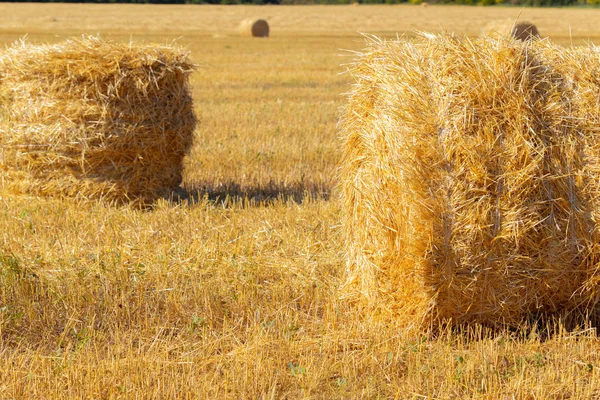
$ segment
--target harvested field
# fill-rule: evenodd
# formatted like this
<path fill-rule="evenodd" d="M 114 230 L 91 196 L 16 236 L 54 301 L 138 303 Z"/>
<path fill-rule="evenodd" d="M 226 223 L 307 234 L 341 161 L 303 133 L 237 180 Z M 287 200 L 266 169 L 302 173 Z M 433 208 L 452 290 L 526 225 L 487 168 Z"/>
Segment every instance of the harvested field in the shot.
<path fill-rule="evenodd" d="M 190 77 L 195 112 L 200 119 L 189 155 L 184 161 L 182 189 L 171 199 L 158 199 L 149 210 L 90 201 L 0 193 L 0 398 L 257 398 L 393 398 L 596 399 L 600 385 L 599 339 L 594 324 L 575 318 L 576 323 L 532 320 L 512 330 L 487 331 L 478 326 L 429 334 L 407 328 L 405 323 L 361 310 L 339 296 L 345 277 L 341 198 L 335 177 L 342 153 L 336 125 L 353 80 L 345 67 L 366 44 L 358 31 L 392 37 L 398 32 L 449 30 L 474 36 L 492 19 L 515 19 L 521 11 L 507 7 L 373 6 L 241 7 L 100 4 L 0 3 L 0 42 L 9 45 L 26 34 L 30 44 L 57 43 L 86 32 L 125 44 L 130 42 L 183 47 L 200 66 Z M 596 28 L 599 10 L 564 9 L 525 9 L 520 18 L 534 22 L 543 35 L 562 45 L 600 38 Z M 269 21 L 272 31 L 268 40 L 240 37 L 236 30 L 241 20 L 258 16 Z M 572 79 L 594 83 L 594 69 Z M 593 60 L 582 57 L 568 60 L 593 66 Z M 580 116 L 595 124 L 594 115 L 581 110 Z M 581 89 L 580 96 L 596 96 L 595 92 Z"/>
<path fill-rule="evenodd" d="M 545 35 L 550 35 L 558 42 L 583 44 L 588 38 L 593 41 L 600 38 L 596 21 L 596 10 L 579 8 L 530 8 L 453 6 L 449 7 L 431 5 L 427 7 L 404 5 L 370 5 L 366 7 L 336 6 L 267 6 L 263 7 L 243 6 L 234 7 L 206 5 L 198 6 L 174 5 L 168 6 L 158 5 L 122 4 L 117 7 L 110 4 L 0 3 L 0 33 L 9 39 L 21 34 L 35 35 L 110 34 L 150 36 L 154 35 L 176 37 L 183 35 L 210 37 L 216 34 L 231 36 L 238 36 L 237 29 L 241 20 L 258 17 L 267 20 L 272 29 L 271 36 L 305 37 L 309 36 L 322 38 L 324 45 L 333 37 L 360 37 L 359 32 L 387 36 L 395 36 L 397 32 L 413 36 L 415 31 L 434 32 L 447 31 L 477 36 L 492 20 L 531 21 Z M 344 48 L 359 46 L 355 44 Z"/>

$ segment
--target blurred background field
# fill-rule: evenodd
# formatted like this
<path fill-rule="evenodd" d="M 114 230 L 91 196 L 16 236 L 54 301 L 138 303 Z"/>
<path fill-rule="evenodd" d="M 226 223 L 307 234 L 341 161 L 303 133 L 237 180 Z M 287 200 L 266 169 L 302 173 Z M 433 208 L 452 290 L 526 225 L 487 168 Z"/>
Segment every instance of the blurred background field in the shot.
<path fill-rule="evenodd" d="M 600 9 L 532 9 L 443 6 L 196 6 L 0 3 L 0 42 L 7 45 L 26 35 L 29 42 L 58 42 L 76 34 L 98 34 L 121 41 L 176 43 L 186 47 L 199 68 L 190 78 L 199 121 L 194 149 L 186 160 L 183 189 L 174 200 L 160 200 L 151 211 L 48 198 L 0 196 L 0 398 L 410 398 L 587 399 L 600 397 L 599 344 L 595 329 L 584 325 L 565 331 L 559 324 L 491 334 L 447 332 L 428 338 L 390 322 L 361 317 L 338 297 L 344 267 L 336 171 L 341 152 L 335 127 L 350 83 L 344 66 L 365 43 L 359 32 L 387 37 L 414 36 L 414 30 L 476 35 L 493 19 L 519 19 L 534 22 L 542 35 L 565 45 L 598 41 Z M 265 18 L 271 26 L 269 39 L 240 38 L 235 29 L 244 18 Z"/>
<path fill-rule="evenodd" d="M 69 35 L 80 33 L 93 33 L 132 35 L 182 36 L 186 38 L 237 36 L 236 26 L 245 18 L 263 18 L 269 22 L 272 38 L 315 36 L 323 38 L 340 37 L 357 37 L 357 32 L 383 35 L 410 34 L 413 30 L 435 32 L 443 31 L 477 35 L 490 21 L 498 19 L 516 19 L 533 21 L 543 34 L 552 36 L 556 40 L 565 41 L 571 37 L 575 40 L 593 39 L 599 36 L 596 21 L 598 11 L 592 8 L 530 8 L 502 7 L 438 6 L 423 7 L 410 5 L 352 5 L 260 6 L 174 5 L 121 4 L 0 3 L 0 31 L 3 40 L 11 40 L 14 34 Z"/>

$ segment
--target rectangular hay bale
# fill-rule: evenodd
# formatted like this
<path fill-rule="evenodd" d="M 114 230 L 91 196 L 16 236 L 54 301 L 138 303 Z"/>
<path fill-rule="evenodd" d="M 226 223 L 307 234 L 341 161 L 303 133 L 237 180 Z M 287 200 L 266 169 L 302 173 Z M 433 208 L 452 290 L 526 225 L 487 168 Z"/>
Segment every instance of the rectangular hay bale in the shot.
<path fill-rule="evenodd" d="M 551 312 L 591 306 L 597 303 L 600 178 L 600 82 L 595 77 L 600 70 L 600 53 L 596 48 L 564 49 L 544 41 L 522 42 L 511 39 L 469 38 L 426 34 L 415 40 L 372 41 L 350 69 L 355 81 L 340 126 L 345 149 L 340 169 L 347 257 L 347 296 L 365 300 L 369 306 L 386 309 L 409 324 L 421 326 L 443 321 L 458 323 L 517 324 L 533 312 Z"/>
<path fill-rule="evenodd" d="M 89 36 L 52 45 L 32 45 L 22 42 L 0 52 L 0 185 L 12 192 L 39 195 L 55 195 L 79 198 L 99 198 L 119 202 L 134 201 L 147 203 L 181 183 L 184 157 L 192 145 L 196 121 L 188 81 L 194 66 L 182 49 L 170 46 L 123 44 Z"/>

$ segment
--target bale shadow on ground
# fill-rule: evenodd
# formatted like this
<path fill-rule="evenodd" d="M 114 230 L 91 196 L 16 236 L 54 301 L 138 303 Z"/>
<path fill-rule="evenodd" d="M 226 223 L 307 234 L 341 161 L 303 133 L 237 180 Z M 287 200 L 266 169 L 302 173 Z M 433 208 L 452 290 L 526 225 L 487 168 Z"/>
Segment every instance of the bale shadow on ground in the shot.
<path fill-rule="evenodd" d="M 244 185 L 233 181 L 221 182 L 223 183 L 197 182 L 190 186 L 179 187 L 169 194 L 166 198 L 177 203 L 183 203 L 194 204 L 206 200 L 224 207 L 236 205 L 253 206 L 269 205 L 277 201 L 286 202 L 290 201 L 301 204 L 307 201 L 318 200 L 329 200 L 332 188 L 321 182 L 298 182 L 290 183 L 270 181 L 264 184 L 256 185 Z"/>
<path fill-rule="evenodd" d="M 534 339 L 541 342 L 563 337 L 574 337 L 582 335 L 588 335 L 596 336 L 600 327 L 600 310 L 597 305 L 588 309 L 584 308 L 572 310 L 564 310 L 549 312 L 533 312 L 525 316 L 519 324 L 513 325 L 504 324 L 500 321 L 496 325 L 473 323 L 452 324 L 452 321 L 445 321 L 429 327 L 426 337 L 435 340 L 439 340 L 445 337 L 461 337 L 466 343 L 505 337 L 520 341 L 526 341 Z"/>

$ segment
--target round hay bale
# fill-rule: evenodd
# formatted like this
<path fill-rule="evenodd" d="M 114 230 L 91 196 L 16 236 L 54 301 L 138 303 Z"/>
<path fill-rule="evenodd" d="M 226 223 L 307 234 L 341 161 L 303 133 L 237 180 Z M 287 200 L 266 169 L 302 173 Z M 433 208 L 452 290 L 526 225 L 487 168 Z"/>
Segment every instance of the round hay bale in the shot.
<path fill-rule="evenodd" d="M 430 5 L 426 2 L 422 2 L 421 5 L 422 8 L 426 8 Z"/>
<path fill-rule="evenodd" d="M 266 20 L 260 19 L 257 20 L 253 19 L 244 19 L 240 24 L 238 30 L 241 36 L 256 37 L 268 37 L 270 32 L 270 28 Z"/>
<path fill-rule="evenodd" d="M 403 324 L 429 327 L 446 320 L 458 324 L 474 322 L 491 325 L 518 325 L 532 312 L 572 311 L 597 304 L 600 231 L 596 224 L 600 217 L 600 141 L 597 127 L 600 122 L 600 85 L 596 80 L 575 78 L 600 67 L 596 48 L 569 49 L 542 41 L 522 42 L 507 38 L 475 39 L 445 35 L 426 34 L 415 42 L 373 40 L 350 68 L 355 80 L 340 127 L 344 153 L 340 168 L 344 233 L 346 237 L 346 281 L 344 295 L 369 309 L 387 311 Z"/>
<path fill-rule="evenodd" d="M 30 45 L 22 42 L 0 54 L 0 178 L 0 187 L 11 192 L 84 198 L 100 198 L 119 203 L 130 201 L 146 204 L 179 185 L 182 179 L 183 159 L 192 145 L 196 121 L 188 81 L 194 66 L 183 50 L 173 47 L 115 43 L 95 37 L 84 37 L 53 45 Z"/>
<path fill-rule="evenodd" d="M 522 41 L 529 40 L 538 39 L 541 37 L 537 28 L 535 25 L 529 22 L 521 22 L 517 23 L 513 20 L 505 19 L 507 20 L 496 20 L 492 21 L 483 28 L 481 34 L 482 37 L 512 37 Z"/>
<path fill-rule="evenodd" d="M 521 40 L 526 40 L 539 39 L 540 37 L 539 31 L 535 25 L 529 22 L 521 22 L 513 26 L 511 31 L 511 35 L 515 38 Z"/>

